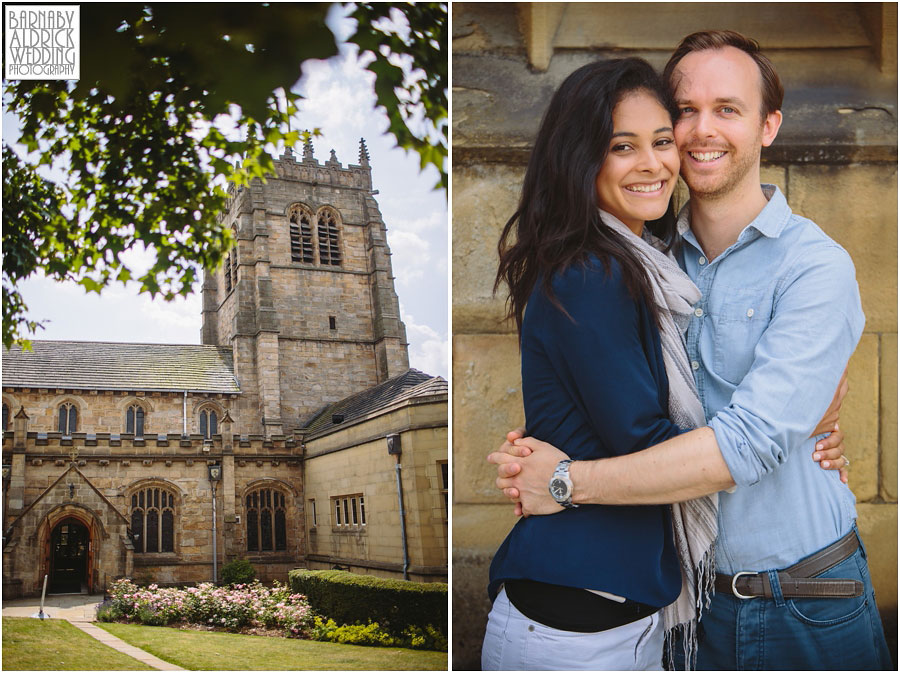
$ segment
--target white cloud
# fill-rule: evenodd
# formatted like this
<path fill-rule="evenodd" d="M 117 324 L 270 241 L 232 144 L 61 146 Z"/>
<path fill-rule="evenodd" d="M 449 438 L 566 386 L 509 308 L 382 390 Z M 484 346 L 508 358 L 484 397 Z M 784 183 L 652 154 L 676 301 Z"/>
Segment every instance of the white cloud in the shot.
<path fill-rule="evenodd" d="M 410 366 L 432 375 L 439 375 L 448 380 L 449 362 L 449 342 L 446 334 L 440 334 L 427 324 L 417 324 L 415 318 L 405 312 L 402 303 L 400 309 L 402 319 L 405 325 L 409 344 L 409 352 Z"/>

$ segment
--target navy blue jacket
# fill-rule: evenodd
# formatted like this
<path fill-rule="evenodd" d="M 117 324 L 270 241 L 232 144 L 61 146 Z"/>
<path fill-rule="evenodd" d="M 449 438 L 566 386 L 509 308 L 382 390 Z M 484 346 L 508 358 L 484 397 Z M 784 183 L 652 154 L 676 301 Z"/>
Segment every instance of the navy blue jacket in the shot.
<path fill-rule="evenodd" d="M 522 328 L 522 376 L 526 426 L 530 435 L 563 449 L 572 459 L 591 459 L 626 454 L 643 449 L 681 433 L 668 417 L 668 381 L 663 362 L 658 329 L 644 302 L 630 298 L 618 264 L 612 261 L 609 274 L 595 256 L 585 265 L 575 265 L 553 278 L 554 293 L 571 318 L 552 304 L 538 282 L 527 305 Z M 520 519 L 498 550 L 491 565 L 489 591 L 492 601 L 505 579 L 529 579 L 559 585 L 606 591 L 659 608 L 672 602 L 680 592 L 681 576 L 672 538 L 669 506 L 583 506 L 554 514 Z"/>

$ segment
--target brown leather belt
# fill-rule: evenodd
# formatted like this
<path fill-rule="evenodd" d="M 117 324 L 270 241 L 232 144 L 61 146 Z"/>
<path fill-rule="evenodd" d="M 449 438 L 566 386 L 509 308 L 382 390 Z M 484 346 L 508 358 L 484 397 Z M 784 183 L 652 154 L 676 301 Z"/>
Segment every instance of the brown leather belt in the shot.
<path fill-rule="evenodd" d="M 855 529 L 836 542 L 810 557 L 788 568 L 777 572 L 783 598 L 845 598 L 861 596 L 863 592 L 863 584 L 859 580 L 816 577 L 852 555 L 860 547 Z M 715 580 L 715 589 L 717 593 L 730 593 L 738 598 L 745 599 L 757 597 L 774 598 L 768 573 L 739 572 L 734 575 L 717 574 Z"/>

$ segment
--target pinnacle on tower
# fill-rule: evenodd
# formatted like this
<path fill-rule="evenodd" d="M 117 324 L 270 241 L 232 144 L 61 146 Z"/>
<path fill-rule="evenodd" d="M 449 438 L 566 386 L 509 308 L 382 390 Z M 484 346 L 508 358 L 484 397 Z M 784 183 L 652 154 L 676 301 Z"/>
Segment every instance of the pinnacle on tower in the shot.
<path fill-rule="evenodd" d="M 364 138 L 360 138 L 359 160 L 359 164 L 362 166 L 368 167 L 370 158 L 366 143 Z"/>
<path fill-rule="evenodd" d="M 314 153 L 311 135 L 304 140 L 303 155 L 303 161 L 314 161 Z"/>
<path fill-rule="evenodd" d="M 338 159 L 337 158 L 336 153 L 334 149 L 331 149 L 330 154 L 330 162 L 335 163 L 339 163 Z"/>

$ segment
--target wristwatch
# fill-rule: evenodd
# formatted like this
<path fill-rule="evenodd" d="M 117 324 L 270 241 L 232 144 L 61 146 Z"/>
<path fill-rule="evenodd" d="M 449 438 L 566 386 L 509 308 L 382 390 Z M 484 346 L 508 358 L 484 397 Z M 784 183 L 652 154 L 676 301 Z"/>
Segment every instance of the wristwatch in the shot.
<path fill-rule="evenodd" d="M 573 488 L 573 484 L 570 478 L 569 473 L 570 464 L 574 461 L 570 459 L 564 459 L 559 462 L 549 482 L 549 491 L 554 500 L 565 508 L 576 508 L 579 506 L 572 502 Z"/>

